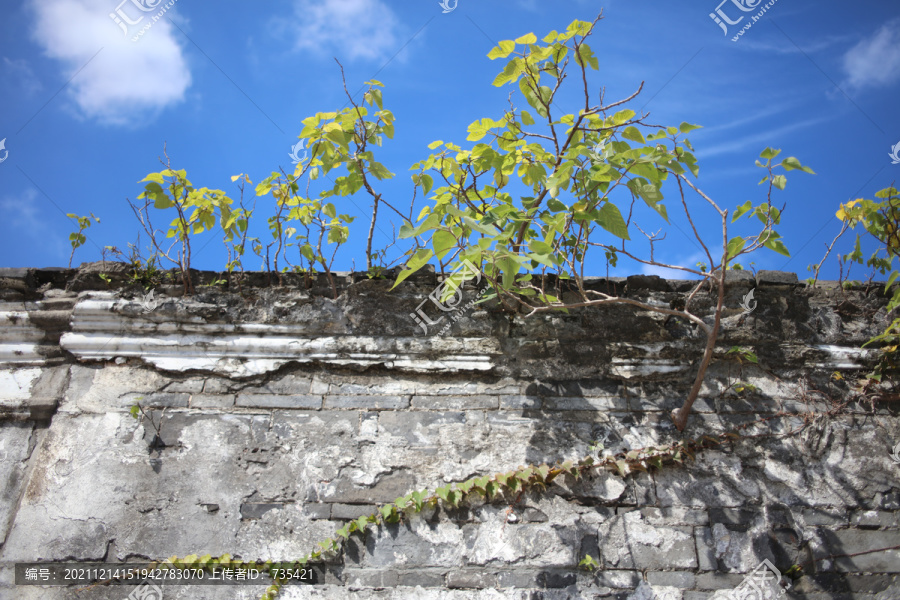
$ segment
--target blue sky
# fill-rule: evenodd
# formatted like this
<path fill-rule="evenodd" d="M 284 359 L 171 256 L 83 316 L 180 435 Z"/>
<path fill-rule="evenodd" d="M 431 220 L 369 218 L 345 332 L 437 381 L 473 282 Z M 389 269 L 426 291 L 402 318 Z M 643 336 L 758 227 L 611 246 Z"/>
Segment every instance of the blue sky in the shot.
<path fill-rule="evenodd" d="M 179 0 L 135 42 L 130 40 L 150 18 L 124 32 L 109 15 L 117 9 L 134 20 L 141 14 L 129 0 L 30 0 L 3 3 L 0 36 L 0 139 L 6 138 L 0 169 L 0 266 L 66 266 L 74 224 L 64 213 L 94 214 L 102 220 L 88 231 L 89 242 L 76 252 L 74 264 L 100 259 L 100 246 L 127 247 L 140 229 L 126 201 L 142 192 L 144 175 L 158 170 L 164 142 L 176 168 L 184 168 L 195 185 L 221 189 L 238 198 L 230 176 L 246 172 L 256 183 L 281 166 L 292 170 L 289 153 L 307 115 L 343 108 L 346 102 L 334 56 L 343 63 L 351 92 L 373 77 L 385 83 L 384 102 L 396 117 L 396 136 L 380 150 L 380 158 L 397 176 L 378 190 L 398 205 L 408 206 L 412 190 L 409 167 L 429 154 L 428 143 L 440 139 L 468 146 L 466 129 L 476 118 L 501 116 L 511 89 L 490 86 L 502 64 L 485 56 L 498 41 L 563 28 L 575 18 L 590 20 L 603 8 L 605 16 L 590 43 L 601 62 L 592 87 L 606 86 L 607 100 L 624 98 L 644 82 L 644 91 L 630 107 L 651 113 L 648 122 L 670 125 L 685 121 L 705 126 L 689 135 L 701 164 L 698 185 L 724 208 L 762 199 L 761 171 L 752 164 L 762 149 L 770 145 L 814 168 L 817 175 L 790 172 L 787 189 L 776 197 L 788 205 L 779 230 L 792 254 L 790 260 L 764 249 L 752 257 L 757 269 L 793 270 L 805 279 L 807 265 L 818 262 L 840 226 L 833 215 L 840 202 L 872 195 L 898 179 L 900 168 L 888 155 L 900 139 L 900 8 L 894 0 L 849 3 L 779 0 L 735 42 L 731 39 L 749 18 L 723 32 L 710 16 L 718 7 L 733 20 L 744 14 L 733 3 L 755 6 L 760 0 L 623 1 L 461 0 L 446 14 L 437 0 L 285 0 L 261 3 Z M 363 266 L 369 198 L 341 199 L 338 211 L 360 216 L 334 266 L 340 270 Z M 690 266 L 701 258 L 673 196 L 669 201 L 672 222 L 656 256 Z M 194 267 L 220 270 L 226 260 L 219 234 L 204 234 L 194 253 Z M 253 235 L 265 236 L 271 196 L 259 200 Z M 715 243 L 720 225 L 697 205 L 698 226 Z M 392 221 L 384 211 L 375 245 L 388 243 Z M 613 275 L 658 271 L 623 261 Z M 831 257 L 822 271 L 824 279 L 837 279 L 837 260 Z M 646 215 L 645 231 L 666 226 Z M 590 265 L 595 275 L 606 272 L 603 261 Z M 249 256 L 246 267 L 259 269 L 259 259 Z M 857 266 L 852 277 L 864 279 L 868 273 Z M 849 250 L 849 235 L 840 249 Z"/>

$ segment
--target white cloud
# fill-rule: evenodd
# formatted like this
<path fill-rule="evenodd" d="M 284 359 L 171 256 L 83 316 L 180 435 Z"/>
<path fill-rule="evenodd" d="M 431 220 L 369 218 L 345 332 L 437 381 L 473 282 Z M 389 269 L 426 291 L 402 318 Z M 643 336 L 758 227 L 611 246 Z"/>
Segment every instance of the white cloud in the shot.
<path fill-rule="evenodd" d="M 335 56 L 340 60 L 383 60 L 391 57 L 407 43 L 401 22 L 392 9 L 380 0 L 294 0 L 295 22 L 290 25 L 290 33 L 296 37 L 295 49 L 310 50 L 318 54 Z"/>
<path fill-rule="evenodd" d="M 843 58 L 843 66 L 847 76 L 847 83 L 852 87 L 857 88 L 885 86 L 890 85 L 900 80 L 900 19 L 894 19 L 881 27 L 874 35 L 860 42 L 846 53 Z"/>
<path fill-rule="evenodd" d="M 65 64 L 63 76 L 67 80 L 81 70 L 68 85 L 67 91 L 83 115 L 105 123 L 119 125 L 141 125 L 148 113 L 181 102 L 192 80 L 181 47 L 176 41 L 175 31 L 164 14 L 136 41 L 131 41 L 137 32 L 168 4 L 157 0 L 143 0 L 145 6 L 157 6 L 151 13 L 138 10 L 133 0 L 119 4 L 120 0 L 31 0 L 30 7 L 36 18 L 32 36 L 48 56 Z M 142 20 L 136 25 L 130 25 L 127 36 L 109 15 L 118 9 L 133 21 Z"/>

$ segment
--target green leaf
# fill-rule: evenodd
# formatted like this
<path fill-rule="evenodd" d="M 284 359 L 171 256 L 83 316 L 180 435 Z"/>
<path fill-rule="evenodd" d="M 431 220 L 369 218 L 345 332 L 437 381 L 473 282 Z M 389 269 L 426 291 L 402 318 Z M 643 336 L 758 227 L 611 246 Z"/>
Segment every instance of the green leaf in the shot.
<path fill-rule="evenodd" d="M 527 126 L 534 125 L 535 121 L 531 114 L 527 111 L 523 110 L 522 109 L 521 114 L 522 123 Z"/>
<path fill-rule="evenodd" d="M 161 173 L 150 173 L 143 179 L 139 182 L 145 182 L 149 181 L 154 182 L 160 185 L 165 185 L 165 179 Z M 74 217 L 75 215 L 71 213 L 70 217 Z"/>
<path fill-rule="evenodd" d="M 786 177 L 783 175 L 777 175 L 772 178 L 772 184 L 777 188 L 784 191 L 787 181 Z"/>
<path fill-rule="evenodd" d="M 369 516 L 361 516 L 356 520 L 357 527 L 359 531 L 365 531 L 366 528 L 369 522 Z"/>
<path fill-rule="evenodd" d="M 552 211 L 557 212 L 563 211 L 567 211 L 568 207 L 564 204 L 558 200 L 551 198 L 547 203 L 547 208 Z"/>
<path fill-rule="evenodd" d="M 613 124 L 618 125 L 622 124 L 628 121 L 636 115 L 635 111 L 629 109 L 618 111 L 618 112 L 613 115 L 612 120 Z"/>
<path fill-rule="evenodd" d="M 816 173 L 810 168 L 802 165 L 799 160 L 795 157 L 788 157 L 782 161 L 781 166 L 785 168 L 786 171 L 795 170 L 801 170 L 807 173 L 812 174 Z"/>
<path fill-rule="evenodd" d="M 493 60 L 497 58 L 506 58 L 514 51 L 516 44 L 514 41 L 508 40 L 500 41 L 498 46 L 492 49 L 487 56 L 489 59 Z"/>
<path fill-rule="evenodd" d="M 781 151 L 780 149 L 772 149 L 771 147 L 767 147 L 760 155 L 760 157 L 767 160 L 771 160 L 779 155 Z"/>
<path fill-rule="evenodd" d="M 529 248 L 534 252 L 541 255 L 547 255 L 553 252 L 552 246 L 551 245 L 539 240 L 534 240 L 529 243 Z"/>
<path fill-rule="evenodd" d="M 538 41 L 534 33 L 529 33 L 516 39 L 514 43 L 523 45 L 534 44 Z"/>
<path fill-rule="evenodd" d="M 381 89 L 373 88 L 369 93 L 376 106 L 381 110 L 383 109 L 383 104 L 382 93 Z"/>
<path fill-rule="evenodd" d="M 463 216 L 463 221 L 474 230 L 478 232 L 495 238 L 499 233 L 496 228 L 491 225 L 485 225 L 478 220 L 468 216 Z"/>
<path fill-rule="evenodd" d="M 742 205 L 741 205 L 736 209 L 735 213 L 732 218 L 732 222 L 734 222 L 739 218 L 748 212 L 752 209 L 752 204 L 749 200 Z"/>
<path fill-rule="evenodd" d="M 771 239 L 766 240 L 764 244 L 765 247 L 785 256 L 790 258 L 790 253 L 784 244 L 778 239 L 773 239 L 769 238 Z"/>
<path fill-rule="evenodd" d="M 430 175 L 426 174 L 422 174 L 419 179 L 418 183 L 422 186 L 424 195 L 427 195 L 433 187 L 433 179 Z"/>
<path fill-rule="evenodd" d="M 407 263 L 407 268 L 400 273 L 391 289 L 396 288 L 400 283 L 420 269 L 434 256 L 432 249 L 419 249 L 416 253 Z"/>
<path fill-rule="evenodd" d="M 618 208 L 612 202 L 606 202 L 600 209 L 596 221 L 599 225 L 614 235 L 624 240 L 630 240 L 627 226 Z"/>
<path fill-rule="evenodd" d="M 702 128 L 702 126 L 691 124 L 684 122 L 683 121 L 679 127 L 680 132 L 685 134 L 697 129 Z"/>
<path fill-rule="evenodd" d="M 444 230 L 437 230 L 432 237 L 432 244 L 435 256 L 439 259 L 443 259 L 447 252 L 457 244 L 457 239 L 451 232 Z"/>
<path fill-rule="evenodd" d="M 890 276 L 886 284 L 885 289 L 885 293 L 887 293 L 892 285 L 900 275 L 900 271 L 893 271 Z"/>
<path fill-rule="evenodd" d="M 738 255 L 741 251 L 745 247 L 746 241 L 743 237 L 738 236 L 733 238 L 728 242 L 727 247 L 727 260 L 731 259 Z"/>
<path fill-rule="evenodd" d="M 629 140 L 641 143 L 646 143 L 644 136 L 641 133 L 635 126 L 628 126 L 622 133 L 622 137 Z"/>

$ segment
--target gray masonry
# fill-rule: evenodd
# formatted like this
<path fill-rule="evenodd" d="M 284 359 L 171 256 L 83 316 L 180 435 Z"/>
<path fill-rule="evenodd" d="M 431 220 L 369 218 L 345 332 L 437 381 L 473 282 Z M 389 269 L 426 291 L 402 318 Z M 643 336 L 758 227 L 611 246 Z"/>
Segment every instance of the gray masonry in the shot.
<path fill-rule="evenodd" d="M 770 417 L 740 430 L 744 437 L 698 453 L 695 461 L 625 477 L 606 470 L 582 480 L 560 478 L 544 492 L 527 493 L 506 502 L 435 508 L 357 537 L 321 568 L 316 586 L 288 586 L 281 598 L 424 599 L 537 599 L 696 600 L 728 598 L 765 559 L 782 572 L 799 563 L 803 577 L 784 577 L 787 598 L 883 600 L 900 598 L 900 464 L 891 455 L 900 440 L 897 398 L 848 403 L 851 387 L 877 357 L 860 346 L 888 323 L 880 287 L 844 289 L 826 281 L 813 290 L 786 273 L 736 274 L 730 279 L 718 351 L 684 433 L 676 431 L 667 414 L 687 396 L 705 340 L 685 321 L 620 305 L 522 318 L 483 304 L 456 313 L 422 305 L 431 319 L 445 318 L 425 334 L 411 316 L 438 284 L 433 274 L 421 273 L 391 292 L 392 282 L 341 273 L 336 300 L 327 281 L 287 277 L 279 287 L 264 274 L 246 275 L 239 286 L 200 286 L 191 298 L 180 297 L 180 286 L 160 286 L 152 298 L 125 284 L 122 266 L 93 264 L 78 270 L 0 268 L 0 598 L 125 600 L 135 587 L 64 588 L 14 585 L 14 563 L 96 561 L 113 564 L 195 554 L 229 554 L 246 559 L 295 560 L 344 524 L 410 492 L 516 468 L 587 456 L 593 443 L 603 442 L 603 456 L 728 431 Z M 694 283 L 637 276 L 587 282 L 590 286 L 665 307 L 682 305 Z M 164 599 L 258 599 L 262 586 L 163 586 Z M 694 298 L 696 312 L 709 320 L 715 299 L 705 289 Z M 736 360 L 733 345 L 754 351 L 759 364 Z M 740 304 L 751 288 L 758 305 L 748 314 Z M 587 554 L 600 564 L 594 572 L 577 567 Z M 138 420 L 128 413 L 137 402 L 146 414 Z M 220 276 L 199 272 L 198 285 Z M 479 292 L 466 288 L 460 307 Z M 453 317 L 448 333 L 436 334 Z M 111 286 L 97 275 L 111 273 Z"/>

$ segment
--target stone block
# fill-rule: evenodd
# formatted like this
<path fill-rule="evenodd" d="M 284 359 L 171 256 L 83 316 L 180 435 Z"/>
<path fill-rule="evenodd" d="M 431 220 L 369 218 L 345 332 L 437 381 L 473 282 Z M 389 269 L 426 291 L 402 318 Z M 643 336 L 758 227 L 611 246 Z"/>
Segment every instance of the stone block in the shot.
<path fill-rule="evenodd" d="M 405 439 L 408 444 L 413 447 L 438 445 L 452 432 L 461 433 L 465 426 L 467 413 L 459 411 L 452 412 L 385 412 L 380 414 L 378 423 L 379 433 Z"/>
<path fill-rule="evenodd" d="M 550 523 L 534 523 L 508 524 L 502 514 L 498 517 L 476 524 L 464 525 L 466 550 L 465 554 L 466 564 L 485 567 L 513 563 L 531 566 L 535 568 L 554 567 L 565 567 L 574 568 L 578 561 L 577 556 L 580 545 L 580 536 L 575 528 L 559 528 Z"/>
<path fill-rule="evenodd" d="M 317 410 L 322 408 L 323 401 L 322 396 L 312 395 L 282 395 L 260 394 L 248 394 L 242 393 L 237 395 L 236 402 L 236 407 L 247 408 L 269 408 L 309 410 Z"/>
<path fill-rule="evenodd" d="M 846 512 L 827 508 L 803 508 L 799 511 L 802 522 L 809 526 L 834 526 L 839 527 L 848 523 L 848 515 Z"/>
<path fill-rule="evenodd" d="M 201 394 L 191 394 L 189 407 L 197 409 L 227 409 L 235 406 L 235 395 L 231 394 L 209 394 L 203 393 Z"/>
<path fill-rule="evenodd" d="M 347 478 L 343 478 L 338 481 L 317 486 L 310 501 L 350 504 L 381 503 L 391 502 L 415 489 L 416 481 L 407 470 L 393 472 L 380 476 L 372 486 L 357 485 Z"/>
<path fill-rule="evenodd" d="M 447 588 L 452 589 L 480 589 L 497 587 L 499 582 L 498 576 L 494 573 L 479 570 L 475 571 L 454 569 L 447 573 L 446 584 Z"/>
<path fill-rule="evenodd" d="M 241 519 L 260 519 L 268 512 L 282 509 L 284 507 L 284 503 L 272 502 L 254 502 L 250 503 L 242 503 L 240 507 Z"/>
<path fill-rule="evenodd" d="M 244 387 L 241 392 L 245 394 L 276 395 L 305 395 L 310 393 L 311 381 L 310 377 L 299 374 L 288 374 L 279 378 L 271 380 L 259 385 L 253 385 Z"/>
<path fill-rule="evenodd" d="M 336 520 L 354 520 L 360 517 L 370 515 L 377 512 L 376 506 L 369 504 L 348 504 L 332 503 L 331 519 Z"/>
<path fill-rule="evenodd" d="M 324 407 L 330 409 L 353 409 L 376 410 L 396 410 L 409 408 L 410 402 L 409 396 L 377 396 L 329 395 L 325 397 Z"/>
<path fill-rule="evenodd" d="M 796 273 L 770 270 L 761 270 L 757 272 L 757 284 L 761 286 L 766 285 L 800 284 Z"/>
<path fill-rule="evenodd" d="M 850 518 L 850 523 L 852 527 L 867 528 L 890 528 L 897 529 L 900 524 L 900 512 L 892 511 L 866 510 L 868 511 L 854 511 Z"/>
<path fill-rule="evenodd" d="M 837 555 L 848 555 L 859 554 L 855 556 L 840 556 L 834 559 L 834 563 L 839 570 L 848 572 L 889 573 L 900 573 L 900 550 L 887 550 L 879 552 L 871 552 L 878 549 L 894 547 L 900 545 L 900 531 L 894 530 L 864 530 L 844 529 L 842 530 L 826 530 L 820 531 L 830 554 Z"/>
<path fill-rule="evenodd" d="M 501 395 L 499 398 L 499 408 L 502 410 L 541 409 L 543 401 L 541 397 L 536 396 L 516 395 Z"/>
<path fill-rule="evenodd" d="M 15 513 L 20 496 L 25 486 L 26 462 L 30 455 L 33 432 L 33 424 L 18 422 L 0 422 L 0 542 L 5 540 L 11 524 L 10 520 Z"/>
<path fill-rule="evenodd" d="M 696 550 L 698 558 L 698 568 L 702 571 L 714 571 L 718 570 L 718 561 L 716 553 L 715 542 L 713 535 L 709 527 L 694 527 L 694 533 Z"/>
<path fill-rule="evenodd" d="M 660 586 L 673 587 L 681 589 L 689 589 L 694 587 L 696 582 L 696 576 L 693 572 L 687 571 L 652 571 L 647 573 L 647 581 L 654 586 Z"/>
<path fill-rule="evenodd" d="M 186 380 L 177 380 L 165 385 L 162 391 L 169 392 L 182 392 L 195 394 L 201 392 L 204 387 L 205 380 L 201 379 L 188 379 Z"/>
<path fill-rule="evenodd" d="M 363 559 L 363 565 L 367 568 L 390 568 L 399 564 L 409 567 L 459 567 L 464 546 L 462 529 L 451 523 L 426 524 L 421 518 L 399 524 L 386 526 L 370 531 L 365 540 L 366 553 Z"/>
<path fill-rule="evenodd" d="M 139 398 L 135 397 L 134 400 L 142 406 L 146 408 L 187 408 L 189 404 L 190 394 L 184 393 L 169 393 L 164 392 L 160 393 L 152 393 Z"/>
<path fill-rule="evenodd" d="M 633 569 L 695 569 L 698 565 L 692 527 L 676 527 L 654 526 L 644 521 L 639 510 L 620 515 L 600 525 L 599 534 L 602 562 L 606 568 Z"/>
<path fill-rule="evenodd" d="M 445 584 L 446 570 L 426 569 L 418 569 L 413 571 L 401 571 L 397 573 L 398 578 L 397 585 L 402 587 L 431 588 L 440 588 Z"/>
<path fill-rule="evenodd" d="M 412 396 L 411 408 L 415 409 L 430 410 L 449 410 L 453 411 L 462 410 L 470 410 L 499 409 L 499 398 L 496 396 L 476 395 L 470 396 L 459 396 L 443 395 L 441 396 Z"/>
<path fill-rule="evenodd" d="M 668 282 L 657 275 L 632 275 L 627 277 L 627 288 L 629 292 L 637 290 L 663 291 L 664 292 L 670 290 Z"/>
<path fill-rule="evenodd" d="M 346 584 L 350 590 L 362 588 L 373 588 L 377 589 L 392 588 L 396 587 L 399 583 L 399 577 L 397 572 L 389 570 L 375 569 L 345 569 L 343 574 Z"/>
<path fill-rule="evenodd" d="M 330 519 L 331 515 L 331 509 L 332 505 L 328 503 L 309 503 L 309 502 L 302 505 L 302 514 L 312 520 Z"/>
<path fill-rule="evenodd" d="M 542 409 L 546 411 L 595 411 L 628 410 L 629 406 L 628 399 L 623 397 L 554 397 L 550 396 L 543 399 Z"/>

